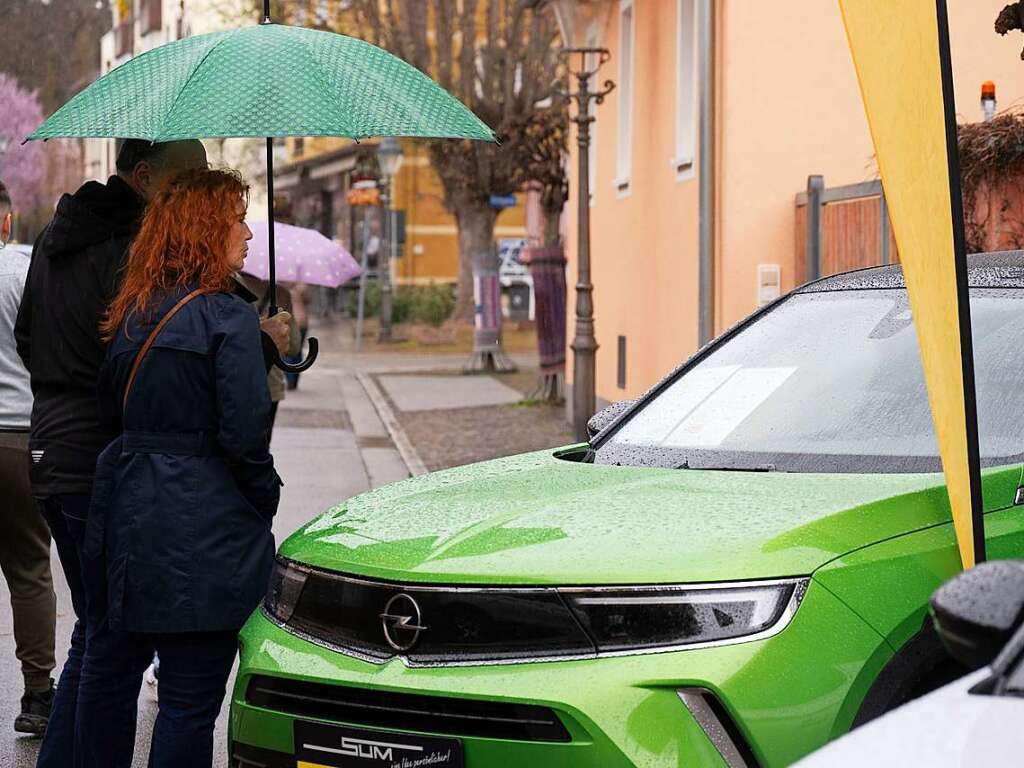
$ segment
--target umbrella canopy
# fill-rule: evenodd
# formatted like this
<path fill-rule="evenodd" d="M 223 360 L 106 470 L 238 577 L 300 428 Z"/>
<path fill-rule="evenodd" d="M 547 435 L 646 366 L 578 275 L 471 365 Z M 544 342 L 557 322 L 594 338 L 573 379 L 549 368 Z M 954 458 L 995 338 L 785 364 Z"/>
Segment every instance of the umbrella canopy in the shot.
<path fill-rule="evenodd" d="M 29 140 L 68 137 L 109 137 L 146 139 L 156 142 L 195 138 L 307 136 L 325 135 L 349 137 L 398 136 L 494 140 L 493 132 L 466 107 L 418 69 L 375 45 L 345 35 L 267 23 L 183 39 L 144 52 L 103 76 L 66 103 L 29 136 Z"/>
<path fill-rule="evenodd" d="M 276 278 L 290 282 L 300 282 L 330 287 L 336 287 L 359 275 L 362 269 L 347 250 L 315 230 L 276 222 L 275 227 L 276 263 Z M 250 222 L 249 226 L 253 233 L 243 271 L 265 280 L 269 278 L 270 263 L 268 228 L 267 222 Z"/>
<path fill-rule="evenodd" d="M 413 66 L 374 45 L 339 34 L 274 24 L 270 20 L 269 0 L 264 0 L 264 21 L 259 25 L 183 39 L 144 52 L 91 84 L 54 113 L 26 140 L 62 137 L 108 137 L 146 139 L 155 142 L 205 138 L 260 137 L 266 138 L 268 205 L 268 273 L 271 315 L 276 311 L 276 270 L 273 201 L 273 137 L 330 135 L 347 137 L 394 136 L 495 140 L 494 133 L 465 106 Z M 309 358 L 296 365 L 277 359 L 274 365 L 295 373 L 309 367 L 317 356 L 317 340 L 309 337 Z"/>

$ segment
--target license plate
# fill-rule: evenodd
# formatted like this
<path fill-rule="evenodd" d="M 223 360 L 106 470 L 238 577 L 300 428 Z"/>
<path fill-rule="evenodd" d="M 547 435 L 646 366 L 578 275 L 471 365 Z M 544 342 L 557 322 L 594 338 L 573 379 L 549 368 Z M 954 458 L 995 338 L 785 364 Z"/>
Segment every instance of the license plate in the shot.
<path fill-rule="evenodd" d="M 368 730 L 296 720 L 294 727 L 295 753 L 298 768 L 463 768 L 463 745 L 458 739 Z"/>

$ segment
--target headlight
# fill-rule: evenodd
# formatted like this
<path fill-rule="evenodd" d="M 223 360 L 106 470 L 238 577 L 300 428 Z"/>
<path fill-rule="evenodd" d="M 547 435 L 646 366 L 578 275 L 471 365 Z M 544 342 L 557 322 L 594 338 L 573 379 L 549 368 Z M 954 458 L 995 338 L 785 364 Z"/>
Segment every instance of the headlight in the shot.
<path fill-rule="evenodd" d="M 729 585 L 712 585 L 696 587 L 657 586 L 628 588 L 561 590 L 582 625 L 597 647 L 597 652 L 613 652 L 722 642 L 750 636 L 767 636 L 783 629 L 793 614 L 806 587 L 806 579 Z"/>
<path fill-rule="evenodd" d="M 275 562 L 264 603 L 265 610 L 278 621 L 285 623 L 290 620 L 297 604 L 309 572 L 299 567 L 294 563 L 277 558 Z"/>

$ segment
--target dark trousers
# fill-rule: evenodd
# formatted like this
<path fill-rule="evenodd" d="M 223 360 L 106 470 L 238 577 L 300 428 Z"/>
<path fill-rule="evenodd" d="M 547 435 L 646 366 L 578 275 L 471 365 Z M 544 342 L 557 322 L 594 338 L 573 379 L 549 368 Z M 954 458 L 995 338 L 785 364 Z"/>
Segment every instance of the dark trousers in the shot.
<path fill-rule="evenodd" d="M 308 327 L 300 328 L 300 349 L 299 353 L 293 356 L 285 356 L 285 361 L 289 363 L 296 364 L 302 361 L 303 357 L 303 348 L 308 331 Z M 293 389 L 297 388 L 300 374 L 286 372 L 285 375 L 288 389 Z"/>
<path fill-rule="evenodd" d="M 0 505 L 0 565 L 10 593 L 16 656 L 21 665 L 25 689 L 33 691 L 48 690 L 51 673 L 55 666 L 55 630 L 56 604 L 50 568 L 50 533 L 31 493 L 28 470 L 29 466 L 28 432 L 0 432 L 0 485 L 4 498 Z"/>
<path fill-rule="evenodd" d="M 152 768 L 208 768 L 212 765 L 214 724 L 222 704 L 237 648 L 237 631 L 157 634 L 124 633 L 111 630 L 104 622 L 91 629 L 79 690 L 77 723 L 76 768 L 130 768 L 133 756 L 137 713 L 136 706 L 142 674 L 151 661 L 155 649 L 160 659 L 158 716 L 154 727 L 148 765 Z"/>
<path fill-rule="evenodd" d="M 72 633 L 69 652 L 59 680 L 50 718 L 39 752 L 36 768 L 70 768 L 76 765 L 74 758 L 74 747 L 79 684 L 86 643 L 86 635 L 90 605 L 105 604 L 105 574 L 101 563 L 91 562 L 84 558 L 82 551 L 90 496 L 83 494 L 44 497 L 40 499 L 41 510 L 49 525 L 71 595 L 76 620 Z"/>

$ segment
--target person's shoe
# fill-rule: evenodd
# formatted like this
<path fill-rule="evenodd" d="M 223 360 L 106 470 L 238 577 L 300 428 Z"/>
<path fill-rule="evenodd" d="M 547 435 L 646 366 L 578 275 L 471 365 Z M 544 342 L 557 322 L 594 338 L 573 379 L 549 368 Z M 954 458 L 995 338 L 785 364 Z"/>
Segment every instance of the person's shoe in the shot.
<path fill-rule="evenodd" d="M 52 678 L 49 689 L 45 691 L 26 691 L 21 700 L 21 713 L 15 718 L 14 727 L 15 732 L 38 735 L 42 735 L 46 730 L 53 703 L 55 690 Z"/>

